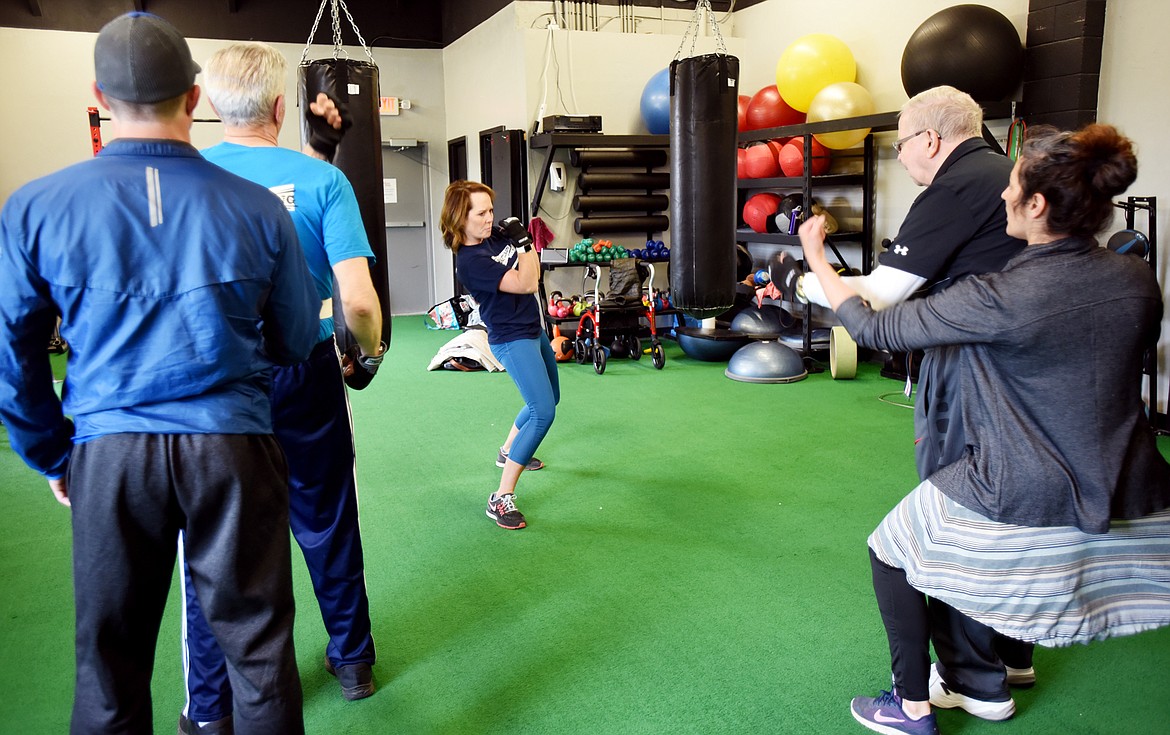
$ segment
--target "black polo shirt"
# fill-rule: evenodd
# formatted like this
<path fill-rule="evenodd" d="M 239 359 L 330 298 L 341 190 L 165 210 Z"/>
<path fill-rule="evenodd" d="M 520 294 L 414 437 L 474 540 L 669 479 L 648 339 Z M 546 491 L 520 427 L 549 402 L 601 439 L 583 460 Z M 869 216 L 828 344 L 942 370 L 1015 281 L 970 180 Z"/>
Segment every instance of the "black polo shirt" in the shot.
<path fill-rule="evenodd" d="M 1024 247 L 1025 242 L 1006 235 L 1006 210 L 1001 194 L 1008 185 L 1013 162 L 1007 157 L 995 151 L 982 138 L 971 138 L 960 144 L 947 158 L 933 180 L 915 200 L 889 248 L 879 255 L 879 264 L 926 278 L 925 293 L 937 293 L 964 276 L 999 271 L 1011 257 Z"/>

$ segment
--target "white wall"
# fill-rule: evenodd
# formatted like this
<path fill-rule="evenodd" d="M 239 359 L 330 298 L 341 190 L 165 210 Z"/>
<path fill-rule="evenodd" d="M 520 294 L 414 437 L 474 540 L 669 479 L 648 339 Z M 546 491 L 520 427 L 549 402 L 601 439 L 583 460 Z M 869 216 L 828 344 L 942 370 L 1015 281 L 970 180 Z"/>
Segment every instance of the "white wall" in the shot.
<path fill-rule="evenodd" d="M 7 114 L 0 115 L 0 205 L 17 188 L 30 180 L 92 156 L 86 108 L 97 104 L 92 95 L 94 34 L 56 32 L 0 28 L 0 86 L 8 91 L 13 102 Z"/>
<path fill-rule="evenodd" d="M 430 214 L 427 221 L 430 226 L 429 260 L 432 282 L 430 287 L 437 300 L 446 297 L 450 289 L 451 274 L 441 272 L 441 266 L 450 262 L 449 253 L 442 246 L 437 226 L 443 193 L 448 180 L 447 168 L 445 78 L 442 51 L 374 48 L 372 53 L 379 69 L 381 95 L 410 100 L 411 107 L 396 116 L 381 116 L 381 138 L 383 142 L 395 139 L 413 139 L 426 143 L 427 154 Z"/>
<path fill-rule="evenodd" d="M 526 66 L 523 49 L 519 43 L 513 8 L 509 5 L 443 50 L 444 85 L 447 139 L 452 140 L 462 137 L 466 139 L 468 177 L 474 180 L 480 179 L 479 132 L 503 125 L 508 128 L 524 127 L 526 101 L 524 97 Z M 449 251 L 442 246 L 436 218 L 433 236 L 438 247 L 435 263 L 438 300 L 452 295 L 453 262 Z M 443 162 L 446 167 L 445 149 Z"/>

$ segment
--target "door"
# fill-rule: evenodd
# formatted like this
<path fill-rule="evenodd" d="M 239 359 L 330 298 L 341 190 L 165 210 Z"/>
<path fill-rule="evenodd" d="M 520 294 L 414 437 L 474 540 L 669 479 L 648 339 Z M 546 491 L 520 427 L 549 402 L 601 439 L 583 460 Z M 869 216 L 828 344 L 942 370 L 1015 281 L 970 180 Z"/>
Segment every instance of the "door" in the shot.
<path fill-rule="evenodd" d="M 429 219 L 429 197 L 428 156 L 426 142 L 420 142 L 410 148 L 383 143 L 384 202 L 386 219 L 386 233 L 392 313 L 396 315 L 424 314 L 434 303 L 432 255 Z"/>

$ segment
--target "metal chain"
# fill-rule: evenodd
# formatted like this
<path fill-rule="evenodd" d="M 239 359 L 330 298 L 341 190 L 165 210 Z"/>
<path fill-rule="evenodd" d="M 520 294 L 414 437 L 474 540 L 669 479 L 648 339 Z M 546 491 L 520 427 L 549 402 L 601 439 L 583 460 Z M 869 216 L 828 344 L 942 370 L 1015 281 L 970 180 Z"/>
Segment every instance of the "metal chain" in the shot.
<path fill-rule="evenodd" d="M 301 57 L 300 64 L 305 64 L 308 56 L 310 46 L 316 34 L 325 6 L 331 0 L 323 0 L 318 11 Z"/>
<path fill-rule="evenodd" d="M 376 63 L 372 54 L 346 5 L 345 0 L 322 0 L 301 58 L 301 64 L 305 64 L 309 53 L 309 48 L 312 43 L 318 29 L 326 4 L 331 4 L 331 13 L 334 48 L 333 56 L 334 60 L 343 52 L 348 59 L 348 52 L 344 51 L 341 29 L 339 7 L 344 12 L 347 19 L 371 63 Z"/>
<path fill-rule="evenodd" d="M 719 52 L 726 55 L 727 49 L 709 0 L 698 0 L 695 9 L 675 55 L 674 60 L 678 61 L 689 36 L 691 41 L 689 55 L 694 57 L 696 43 L 699 36 L 701 14 L 704 10 L 716 40 Z"/>
<path fill-rule="evenodd" d="M 362 47 L 370 61 L 376 65 L 373 56 L 346 5 L 345 0 L 337 0 L 345 14 Z"/>
<path fill-rule="evenodd" d="M 677 61 L 680 59 L 684 46 L 688 37 L 691 37 L 691 46 L 689 56 L 693 56 L 695 45 L 697 38 L 697 14 L 698 6 L 696 6 L 696 12 L 692 16 L 684 33 L 680 42 L 680 45 L 673 60 Z M 692 37 L 692 28 L 695 28 L 695 33 Z"/>
<path fill-rule="evenodd" d="M 699 0 L 700 4 L 706 8 L 708 21 L 711 28 L 716 39 L 718 51 L 726 56 L 728 52 L 712 7 L 711 6 L 709 0 Z"/>
<path fill-rule="evenodd" d="M 342 44 L 343 44 L 341 33 L 340 16 L 338 10 L 338 0 L 331 0 L 332 3 L 331 8 L 333 37 L 334 47 L 333 54 L 333 58 L 337 59 L 339 54 L 343 52 Z M 345 57 L 348 58 L 348 52 Z"/>

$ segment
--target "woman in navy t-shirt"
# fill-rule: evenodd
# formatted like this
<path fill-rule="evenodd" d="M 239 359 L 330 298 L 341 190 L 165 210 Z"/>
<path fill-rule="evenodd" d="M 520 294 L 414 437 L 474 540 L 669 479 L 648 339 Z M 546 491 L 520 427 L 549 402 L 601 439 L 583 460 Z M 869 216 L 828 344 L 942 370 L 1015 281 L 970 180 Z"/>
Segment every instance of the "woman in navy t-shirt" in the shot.
<path fill-rule="evenodd" d="M 448 185 L 440 218 L 440 225 L 445 245 L 455 253 L 458 279 L 479 303 L 481 317 L 487 327 L 491 351 L 505 367 L 525 402 L 497 456 L 496 465 L 504 468 L 498 489 L 489 497 L 486 514 L 504 529 L 524 528 L 527 523 L 515 504 L 515 487 L 522 470 L 540 470 L 544 464 L 533 455 L 552 425 L 560 395 L 555 355 L 541 327 L 540 307 L 536 298 L 540 275 L 540 262 L 522 225 L 515 219 L 506 220 L 498 230 L 493 227 L 494 191 L 481 183 L 461 180 Z"/>

